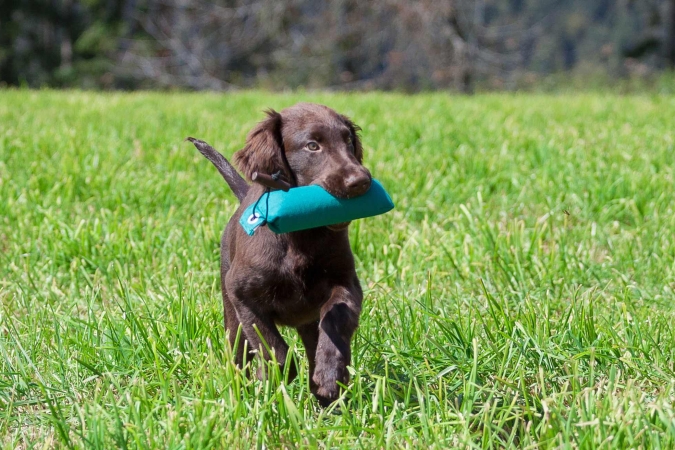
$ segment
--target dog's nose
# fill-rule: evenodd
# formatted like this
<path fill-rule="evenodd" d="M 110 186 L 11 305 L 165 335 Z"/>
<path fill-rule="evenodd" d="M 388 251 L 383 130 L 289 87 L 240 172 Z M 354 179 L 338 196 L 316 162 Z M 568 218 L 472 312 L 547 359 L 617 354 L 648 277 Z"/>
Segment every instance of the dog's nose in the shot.
<path fill-rule="evenodd" d="M 348 193 L 350 197 L 354 197 L 362 195 L 367 192 L 370 187 L 371 183 L 371 176 L 367 173 L 362 172 L 358 172 L 350 175 L 345 179 L 345 186 Z"/>

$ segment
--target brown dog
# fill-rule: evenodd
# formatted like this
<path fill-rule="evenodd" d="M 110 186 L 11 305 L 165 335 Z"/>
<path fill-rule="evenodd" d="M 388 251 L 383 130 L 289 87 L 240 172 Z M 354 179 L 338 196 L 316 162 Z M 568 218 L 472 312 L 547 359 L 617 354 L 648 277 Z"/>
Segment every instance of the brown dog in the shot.
<path fill-rule="evenodd" d="M 230 343 L 234 348 L 239 327 L 251 353 L 257 352 L 267 359 L 271 358 L 260 336 L 273 352 L 278 364 L 285 365 L 289 348 L 277 329 L 278 324 L 297 328 L 309 359 L 310 389 L 323 406 L 329 404 L 339 397 L 339 383 L 348 383 L 347 367 L 351 357 L 350 342 L 358 323 L 363 293 L 356 273 L 348 236 L 348 223 L 277 235 L 265 227 L 258 228 L 254 236 L 248 236 L 238 223 L 243 211 L 263 194 L 264 188 L 258 185 L 249 186 L 222 156 L 204 142 L 189 138 L 206 157 L 214 163 L 241 202 L 226 228 L 221 241 L 221 281 L 225 318 Z M 318 184 L 336 197 L 346 198 L 361 195 L 369 189 L 372 176 L 362 164 L 362 147 L 357 133 L 359 129 L 346 117 L 322 105 L 301 103 L 277 113 L 273 111 L 249 133 L 245 147 L 234 155 L 234 163 L 250 180 L 253 173 L 280 174 L 282 179 L 294 186 Z M 236 362 L 241 365 L 244 354 L 244 339 L 240 339 L 236 352 Z M 292 364 L 290 378 L 296 375 Z"/>

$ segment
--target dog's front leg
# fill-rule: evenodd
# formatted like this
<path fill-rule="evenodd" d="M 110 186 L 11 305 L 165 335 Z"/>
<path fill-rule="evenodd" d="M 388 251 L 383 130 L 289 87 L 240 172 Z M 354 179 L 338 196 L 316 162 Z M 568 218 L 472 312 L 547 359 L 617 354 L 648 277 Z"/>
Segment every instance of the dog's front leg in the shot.
<path fill-rule="evenodd" d="M 314 373 L 312 379 L 313 393 L 322 405 L 326 406 L 338 398 L 340 390 L 338 382 L 346 385 L 349 379 L 347 368 L 351 361 L 351 339 L 357 327 L 361 308 L 362 293 L 357 280 L 355 285 L 349 288 L 342 286 L 337 286 L 332 289 L 330 298 L 321 310 L 318 343 L 316 349 Z"/>
<path fill-rule="evenodd" d="M 274 351 L 274 356 L 282 370 L 286 363 L 289 347 L 281 335 L 274 322 L 270 316 L 259 312 L 249 307 L 242 302 L 237 300 L 233 300 L 233 304 L 238 318 L 242 326 L 242 330 L 245 338 L 248 342 L 249 350 L 255 351 L 263 357 L 265 361 L 270 361 L 272 357 L 267 349 Z M 297 370 L 293 362 L 289 369 L 288 381 L 293 380 L 297 374 Z M 265 368 L 261 367 L 258 371 L 258 378 L 263 379 L 265 374 Z"/>
<path fill-rule="evenodd" d="M 310 388 L 312 393 L 316 393 L 316 385 L 314 382 L 313 378 L 315 370 L 315 363 L 316 353 L 319 337 L 319 320 L 299 326 L 297 330 L 305 348 L 309 367 L 309 376 Z"/>

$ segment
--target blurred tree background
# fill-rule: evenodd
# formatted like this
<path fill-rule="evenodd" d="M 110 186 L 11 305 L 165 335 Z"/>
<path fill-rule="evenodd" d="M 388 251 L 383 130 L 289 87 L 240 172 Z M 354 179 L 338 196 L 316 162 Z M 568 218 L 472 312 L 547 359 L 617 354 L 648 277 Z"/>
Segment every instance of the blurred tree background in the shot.
<path fill-rule="evenodd" d="M 250 87 L 280 88 L 295 87 L 350 89 L 397 89 L 411 91 L 447 88 L 469 93 L 476 88 L 509 89 L 527 87 L 554 73 L 580 77 L 603 76 L 607 79 L 649 78 L 675 66 L 675 0 L 378 0 L 368 1 L 346 0 L 247 0 L 0 0 L 0 85 L 10 85 L 120 89 L 155 88 L 210 89 L 220 90 Z"/>

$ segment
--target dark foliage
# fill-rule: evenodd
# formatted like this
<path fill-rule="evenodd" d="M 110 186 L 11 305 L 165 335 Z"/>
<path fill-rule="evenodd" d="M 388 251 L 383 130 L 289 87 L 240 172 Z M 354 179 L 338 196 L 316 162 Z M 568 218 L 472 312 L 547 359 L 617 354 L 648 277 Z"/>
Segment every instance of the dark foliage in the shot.
<path fill-rule="evenodd" d="M 420 1 L 380 0 L 365 2 L 354 0 L 218 0 L 0 0 L 0 83 L 12 85 L 127 89 L 150 88 L 222 89 L 256 86 L 274 88 L 303 86 L 348 89 L 455 89 L 469 92 L 477 82 L 496 88 L 512 88 L 523 82 L 535 82 L 538 76 L 566 71 L 599 71 L 615 76 L 650 73 L 675 65 L 675 0 L 614 1 L 604 0 L 424 0 Z"/>

